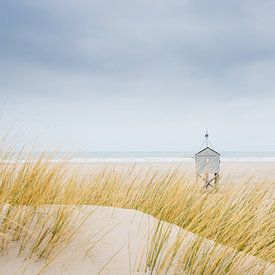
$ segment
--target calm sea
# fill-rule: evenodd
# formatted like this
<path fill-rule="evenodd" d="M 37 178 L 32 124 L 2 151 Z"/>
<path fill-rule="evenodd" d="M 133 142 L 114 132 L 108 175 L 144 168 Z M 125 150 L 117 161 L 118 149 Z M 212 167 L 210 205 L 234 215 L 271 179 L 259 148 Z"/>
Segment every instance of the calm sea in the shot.
<path fill-rule="evenodd" d="M 55 161 L 69 160 L 71 162 L 81 163 L 112 162 L 116 163 L 139 162 L 193 162 L 195 152 L 164 152 L 153 151 L 149 152 L 73 152 L 45 153 L 46 156 Z M 222 162 L 275 162 L 275 152 L 220 152 Z M 41 153 L 22 153 L 19 161 L 24 161 L 37 158 L 41 156 Z M 2 161 L 14 162 L 18 162 L 18 155 L 16 154 L 12 157 L 6 158 L 2 158 Z"/>
<path fill-rule="evenodd" d="M 194 157 L 195 152 L 159 152 L 154 152 L 83 152 L 61 153 L 57 154 L 56 157 L 58 159 L 63 159 L 65 156 L 70 158 L 72 162 L 192 162 Z M 275 162 L 275 152 L 220 152 L 221 156 L 221 160 L 224 162 L 233 162 L 237 161 L 241 162 L 245 162 L 249 161 L 254 162 Z"/>

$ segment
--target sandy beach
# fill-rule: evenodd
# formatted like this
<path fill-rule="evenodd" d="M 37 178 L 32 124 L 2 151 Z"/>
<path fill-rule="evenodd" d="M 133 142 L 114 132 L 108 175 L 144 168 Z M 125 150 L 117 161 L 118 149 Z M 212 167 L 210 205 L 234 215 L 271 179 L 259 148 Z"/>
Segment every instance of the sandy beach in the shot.
<path fill-rule="evenodd" d="M 134 162 L 126 163 L 114 163 L 110 162 L 90 163 L 82 162 L 84 163 L 70 163 L 69 166 L 71 171 L 77 171 L 86 176 L 96 171 L 107 169 L 115 170 L 123 173 L 127 175 L 130 173 L 139 176 L 145 175 L 149 173 L 153 174 L 156 173 L 161 175 L 170 171 L 178 171 L 188 179 L 194 180 L 196 176 L 195 163 L 193 162 L 144 162 L 132 163 Z M 243 182 L 244 181 L 250 181 L 254 183 L 268 181 L 275 181 L 275 162 L 254 161 L 252 162 L 239 161 L 237 162 L 221 162 L 221 184 L 231 180 L 234 182 L 237 181 Z"/>

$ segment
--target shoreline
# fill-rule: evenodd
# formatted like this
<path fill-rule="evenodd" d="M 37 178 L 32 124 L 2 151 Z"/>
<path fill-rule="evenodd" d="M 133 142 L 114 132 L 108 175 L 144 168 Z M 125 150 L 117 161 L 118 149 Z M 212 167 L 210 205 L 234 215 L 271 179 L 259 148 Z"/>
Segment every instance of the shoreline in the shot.
<path fill-rule="evenodd" d="M 50 158 L 45 157 L 45 160 L 42 159 L 43 162 L 58 163 L 80 164 L 84 163 L 91 164 L 130 164 L 128 163 L 135 164 L 135 163 L 142 164 L 155 164 L 159 163 L 168 164 L 177 164 L 194 163 L 194 158 L 67 158 L 69 159 L 64 158 L 60 159 Z M 234 163 L 275 163 L 275 158 L 221 158 L 221 165 L 225 163 L 227 164 Z M 34 158 L 28 159 L 6 159 L 0 160 L 0 163 L 5 163 L 9 164 L 18 163 L 23 163 L 34 162 L 40 159 Z"/>

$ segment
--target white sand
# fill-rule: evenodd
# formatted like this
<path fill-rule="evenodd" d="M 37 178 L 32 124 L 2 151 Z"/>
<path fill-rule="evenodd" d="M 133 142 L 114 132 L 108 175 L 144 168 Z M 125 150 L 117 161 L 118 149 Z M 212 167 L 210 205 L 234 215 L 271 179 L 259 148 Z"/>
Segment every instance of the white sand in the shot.
<path fill-rule="evenodd" d="M 127 174 L 144 175 L 150 173 L 154 174 L 156 173 L 160 175 L 169 171 L 177 170 L 185 174 L 187 178 L 191 177 L 195 177 L 195 162 L 189 163 L 84 163 L 78 164 L 80 163 L 69 164 L 71 171 L 75 170 L 84 174 L 84 175 L 88 175 L 91 173 L 108 168 L 118 172 L 122 172 Z M 235 181 L 246 181 L 249 179 L 253 182 L 257 182 L 266 180 L 275 182 L 275 162 L 221 162 L 221 179 L 224 181 L 230 180 Z"/>
<path fill-rule="evenodd" d="M 147 239 L 147 228 L 152 226 L 155 219 L 150 216 L 133 210 L 119 209 L 107 207 L 100 207 L 88 206 L 81 209 L 79 213 L 74 213 L 77 215 L 83 215 L 83 211 L 87 213 L 92 212 L 91 216 L 83 225 L 74 239 L 50 265 L 45 271 L 45 274 L 97 274 L 101 271 L 101 274 L 129 274 L 133 273 L 141 243 Z M 25 260 L 23 256 L 17 256 L 18 247 L 15 244 L 8 254 L 0 257 L 0 274 L 5 274 L 9 275 L 14 274 L 37 274 L 47 264 L 43 261 Z"/>
<path fill-rule="evenodd" d="M 134 210 L 130 210 L 105 207 L 86 206 L 80 210 L 75 215 L 83 215 L 83 213 L 94 212 L 83 225 L 75 238 L 49 266 L 44 270 L 45 262 L 41 260 L 37 261 L 29 260 L 24 260 L 24 256 L 16 256 L 17 249 L 16 245 L 10 250 L 8 254 L 0 257 L 0 274 L 6 275 L 19 274 L 31 275 L 32 274 L 37 274 L 42 270 L 44 274 L 70 274 L 74 275 L 99 274 L 117 274 L 121 275 L 126 274 L 146 274 L 143 272 L 137 272 L 139 267 L 139 261 L 144 263 L 145 251 L 148 246 L 148 236 L 158 221 L 154 218 L 150 216 Z M 172 231 L 167 245 L 171 245 L 180 229 L 176 226 L 163 223 L 167 226 L 171 226 Z M 192 233 L 186 232 L 187 240 L 196 237 Z M 247 259 L 252 262 L 256 258 L 248 256 Z M 270 266 L 271 270 L 275 272 L 274 267 Z M 205 240 L 210 244 L 213 242 Z"/>

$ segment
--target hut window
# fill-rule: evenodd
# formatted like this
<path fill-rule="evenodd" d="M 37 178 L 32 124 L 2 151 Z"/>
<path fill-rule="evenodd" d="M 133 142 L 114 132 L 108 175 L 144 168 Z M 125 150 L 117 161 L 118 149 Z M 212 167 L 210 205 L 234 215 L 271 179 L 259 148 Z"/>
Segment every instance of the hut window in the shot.
<path fill-rule="evenodd" d="M 207 163 L 209 163 L 209 159 L 207 157 L 206 162 Z"/>

